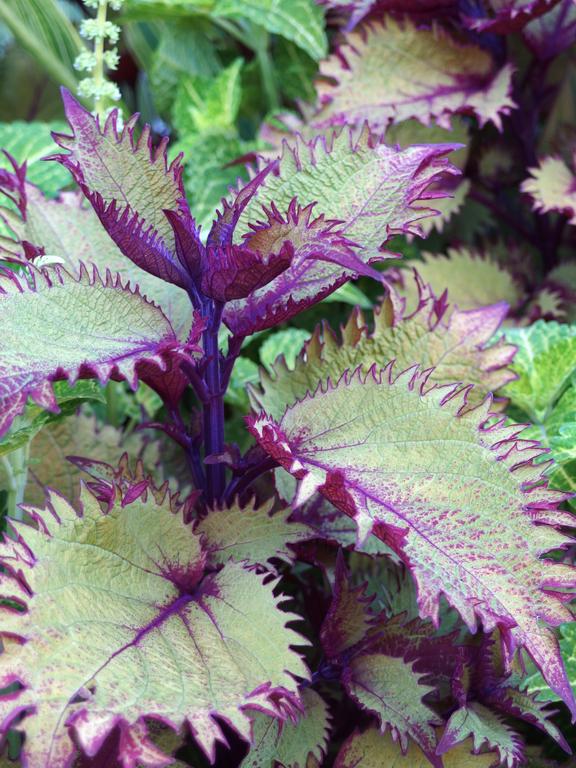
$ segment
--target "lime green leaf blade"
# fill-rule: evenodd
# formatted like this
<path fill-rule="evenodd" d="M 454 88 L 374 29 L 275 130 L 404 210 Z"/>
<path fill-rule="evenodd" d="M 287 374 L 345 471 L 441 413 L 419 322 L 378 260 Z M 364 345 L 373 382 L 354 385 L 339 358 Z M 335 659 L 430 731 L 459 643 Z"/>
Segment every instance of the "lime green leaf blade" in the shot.
<path fill-rule="evenodd" d="M 54 163 L 42 162 L 43 158 L 55 151 L 56 146 L 50 135 L 51 131 L 61 131 L 65 124 L 56 122 L 50 123 L 35 122 L 29 123 L 20 121 L 11 123 L 0 123 L 0 147 L 11 155 L 19 163 L 27 162 L 27 177 L 30 183 L 35 184 L 46 194 L 51 197 L 59 191 L 70 184 L 70 177 L 67 171 Z M 4 155 L 0 154 L 0 167 L 10 171 L 12 167 Z"/>
<path fill-rule="evenodd" d="M 125 735 L 119 750 L 132 748 L 134 728 L 142 745 L 145 716 L 181 729 L 187 723 L 202 749 L 213 761 L 216 742 L 223 737 L 215 716 L 221 717 L 244 737 L 250 738 L 250 719 L 245 709 L 252 706 L 273 716 L 292 713 L 298 691 L 293 675 L 308 677 L 307 669 L 290 645 L 303 642 L 286 624 L 297 617 L 279 610 L 273 582 L 234 563 L 215 573 L 204 575 L 204 555 L 199 537 L 194 535 L 181 512 L 173 511 L 169 496 L 159 500 L 142 498 L 122 507 L 119 500 L 106 515 L 91 494 L 83 492 L 81 517 L 60 495 L 51 494 L 46 510 L 28 509 L 38 522 L 38 529 L 19 524 L 20 545 L 7 541 L 1 546 L 5 563 L 18 554 L 22 557 L 21 574 L 12 578 L 11 587 L 24 596 L 23 578 L 33 594 L 22 598 L 28 607 L 27 613 L 3 613 L 2 634 L 27 639 L 22 645 L 8 642 L 0 659 L 4 679 L 13 674 L 24 684 L 17 697 L 2 698 L 2 706 L 8 723 L 23 711 L 29 712 L 22 726 L 26 733 L 24 753 L 27 764 L 56 768 L 68 763 L 74 752 L 74 741 L 92 755 L 115 726 Z"/>

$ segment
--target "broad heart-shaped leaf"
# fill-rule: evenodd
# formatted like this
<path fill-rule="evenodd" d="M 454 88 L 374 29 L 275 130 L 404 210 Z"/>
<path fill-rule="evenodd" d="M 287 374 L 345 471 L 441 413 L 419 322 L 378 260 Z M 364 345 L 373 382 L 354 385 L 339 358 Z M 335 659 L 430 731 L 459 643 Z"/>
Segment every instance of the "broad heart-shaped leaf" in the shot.
<path fill-rule="evenodd" d="M 198 743 L 213 761 L 216 742 L 224 737 L 214 717 L 219 716 L 246 738 L 250 736 L 250 719 L 246 710 L 255 707 L 275 717 L 292 712 L 298 693 L 293 675 L 307 678 L 307 669 L 290 647 L 302 639 L 285 625 L 298 617 L 278 609 L 281 599 L 272 594 L 276 583 L 232 563 L 219 572 L 204 575 L 205 560 L 200 538 L 194 535 L 180 513 L 171 511 L 170 498 L 139 500 L 122 507 L 119 502 L 105 515 L 93 496 L 84 491 L 81 516 L 58 494 L 51 494 L 46 510 L 29 509 L 39 528 L 18 524 L 18 541 L 6 540 L 2 546 L 2 564 L 8 568 L 6 588 L 28 610 L 24 613 L 5 608 L 0 632 L 7 641 L 0 659 L 3 684 L 18 680 L 24 687 L 15 695 L 2 696 L 4 728 L 25 711 L 25 761 L 32 768 L 66 768 L 74 750 L 72 734 L 86 753 L 93 756 L 111 730 L 119 725 L 129 748 L 131 729 L 142 729 L 144 717 L 151 717 L 176 729 L 188 723 Z M 125 767 L 139 763 L 127 754 L 123 756 Z M 149 768 L 160 768 L 166 763 L 153 760 Z"/>
<path fill-rule="evenodd" d="M 47 262 L 62 263 L 68 271 L 78 273 L 81 263 L 96 266 L 102 274 L 108 269 L 121 275 L 123 280 L 139 287 L 142 294 L 161 306 L 181 340 L 186 340 L 191 329 L 191 305 L 187 293 L 175 285 L 170 284 L 139 268 L 123 255 L 106 231 L 95 213 L 80 192 L 64 192 L 54 199 L 48 199 L 38 187 L 26 182 L 26 169 L 16 164 L 12 173 L 0 178 L 0 192 L 11 195 L 18 204 L 19 212 L 0 206 L 0 216 L 10 228 L 12 237 L 0 238 L 0 256 L 22 262 L 41 256 Z"/>
<path fill-rule="evenodd" d="M 393 740 L 389 733 L 381 734 L 376 727 L 371 727 L 362 733 L 356 731 L 346 740 L 337 757 L 334 768 L 403 768 L 429 768 L 430 764 L 428 759 L 415 744 L 410 744 L 407 753 L 403 755 L 400 744 Z M 494 768 L 494 754 L 472 755 L 473 744 L 470 740 L 463 744 L 459 745 L 443 756 L 443 768 Z"/>
<path fill-rule="evenodd" d="M 250 504 L 241 505 L 237 502 L 226 508 L 212 510 L 195 525 L 195 534 L 205 537 L 205 547 L 208 562 L 217 565 L 231 561 L 266 565 L 271 558 L 278 558 L 291 563 L 294 558 L 294 554 L 287 545 L 312 538 L 313 532 L 305 524 L 289 522 L 291 511 L 288 507 L 272 513 L 273 499 L 257 507 L 254 499 Z"/>
<path fill-rule="evenodd" d="M 419 296 L 416 311 L 403 317 L 400 311 L 393 312 L 388 301 L 374 312 L 372 332 L 360 311 L 353 312 L 343 329 L 340 340 L 328 325 L 317 327 L 311 339 L 297 358 L 292 371 L 280 358 L 269 372 L 260 370 L 260 387 L 250 387 L 250 395 L 254 409 L 261 409 L 275 418 L 280 418 L 287 407 L 315 389 L 319 382 L 337 381 L 346 369 L 354 369 L 361 365 L 366 372 L 373 364 L 381 368 L 394 359 L 400 371 L 417 362 L 424 368 L 433 368 L 431 380 L 440 385 L 460 381 L 476 385 L 472 393 L 477 400 L 513 378 L 513 374 L 507 368 L 515 352 L 515 347 L 503 343 L 489 344 L 508 309 L 503 304 L 465 311 L 451 309 L 446 302 L 423 290 L 421 282 L 415 281 L 415 289 Z"/>
<path fill-rule="evenodd" d="M 557 4 L 559 0 L 489 0 L 486 4 L 492 13 L 488 13 L 486 17 L 467 17 L 465 11 L 463 15 L 470 28 L 480 32 L 487 31 L 502 34 L 507 34 L 520 30 L 529 22 L 548 12 Z"/>
<path fill-rule="evenodd" d="M 310 688 L 303 688 L 302 695 L 303 711 L 296 723 L 282 722 L 262 714 L 256 714 L 253 719 L 253 744 L 247 756 L 241 764 L 242 768 L 308 768 L 310 755 L 320 762 L 326 751 L 330 729 L 330 715 L 327 705 L 320 695 Z"/>
<path fill-rule="evenodd" d="M 366 130 L 354 141 L 350 132 L 343 131 L 332 136 L 329 143 L 319 140 L 309 145 L 299 140 L 292 146 L 284 145 L 282 157 L 262 169 L 250 186 L 240 191 L 235 202 L 227 206 L 216 222 L 210 236 L 215 237 L 224 230 L 235 209 L 240 212 L 234 236 L 238 238 L 244 233 L 245 243 L 251 249 L 262 250 L 261 241 L 267 242 L 273 236 L 288 238 L 294 250 L 293 265 L 275 280 L 253 294 L 247 302 L 229 304 L 223 318 L 234 333 L 247 334 L 281 322 L 333 292 L 352 277 L 370 271 L 367 265 L 372 261 L 385 258 L 380 247 L 392 234 L 403 231 L 416 231 L 412 225 L 428 211 L 417 206 L 417 202 L 428 199 L 428 187 L 452 168 L 444 156 L 453 148 L 449 145 L 418 146 L 402 150 L 379 143 Z M 302 208 L 296 201 L 309 204 Z"/>
<path fill-rule="evenodd" d="M 530 175 L 521 185 L 521 190 L 532 198 L 534 210 L 543 213 L 554 211 L 559 212 L 567 216 L 570 224 L 576 225 L 576 177 L 573 170 L 559 157 L 548 156 L 541 160 L 537 167 L 529 169 Z"/>
<path fill-rule="evenodd" d="M 503 393 L 533 421 L 539 424 L 544 423 L 551 415 L 553 407 L 567 388 L 571 378 L 576 371 L 576 326 L 541 320 L 526 328 L 506 330 L 506 339 L 518 347 L 512 367 L 519 377 L 504 388 Z"/>
<path fill-rule="evenodd" d="M 547 60 L 559 55 L 563 50 L 570 47 L 576 40 L 576 4 L 571 0 L 561 0 L 552 9 L 543 15 L 527 24 L 523 31 L 523 37 L 529 47 L 540 59 Z"/>
<path fill-rule="evenodd" d="M 135 135 L 137 114 L 128 120 L 119 134 L 117 124 L 118 112 L 112 112 L 102 128 L 97 119 L 64 90 L 63 97 L 66 114 L 73 135 L 53 134 L 56 141 L 67 153 L 52 156 L 68 169 L 92 205 L 107 231 L 123 253 L 143 269 L 160 278 L 186 289 L 190 286 L 190 279 L 185 268 L 175 257 L 175 237 L 164 211 L 187 211 L 182 178 L 182 168 L 179 157 L 168 166 L 165 141 L 156 150 L 152 149 L 150 126 L 145 126 L 139 138 Z"/>
<path fill-rule="evenodd" d="M 511 96 L 512 68 L 508 65 L 498 71 L 490 54 L 478 45 L 460 43 L 439 27 L 426 28 L 406 19 L 399 21 L 388 16 L 382 23 L 365 26 L 348 35 L 343 46 L 320 66 L 321 79 L 317 83 L 318 98 L 321 108 L 313 120 L 315 126 L 368 123 L 374 131 L 383 131 L 392 122 L 415 118 L 426 124 L 433 119 L 445 127 L 449 127 L 451 115 L 460 113 L 476 115 L 481 125 L 491 121 L 501 130 L 502 120 L 515 106 Z"/>
<path fill-rule="evenodd" d="M 113 279 L 109 272 L 103 281 L 95 270 L 91 277 L 84 268 L 77 279 L 59 268 L 52 272 L 33 270 L 28 279 L 6 272 L 0 277 L 0 302 L 3 331 L 0 341 L 0 370 L 2 374 L 2 385 L 0 389 L 0 435 L 6 432 L 13 420 L 23 411 L 28 397 L 50 411 L 58 408 L 52 390 L 51 381 L 67 378 L 73 383 L 79 377 L 93 377 L 103 384 L 113 375 L 125 378 L 135 389 L 139 374 L 150 381 L 159 371 L 175 364 L 186 348 L 178 340 L 171 325 L 158 307 L 148 302 L 138 293 L 124 287 L 119 278 Z"/>
<path fill-rule="evenodd" d="M 427 252 L 422 253 L 423 262 L 412 261 L 388 275 L 396 283 L 398 292 L 407 300 L 407 309 L 412 310 L 418 305 L 418 289 L 413 280 L 406 278 L 406 269 L 415 268 L 422 280 L 438 297 L 447 289 L 450 302 L 462 310 L 473 309 L 505 301 L 511 308 L 517 307 L 524 297 L 524 291 L 515 277 L 495 260 L 480 251 L 464 247 L 448 249 L 447 254 L 435 254 Z"/>
<path fill-rule="evenodd" d="M 539 559 L 547 551 L 568 546 L 568 539 L 554 527 L 573 524 L 572 516 L 555 508 L 565 496 L 541 486 L 542 468 L 532 461 L 542 452 L 538 444 L 517 442 L 518 427 L 506 427 L 500 420 L 487 427 L 490 400 L 473 410 L 466 410 L 466 387 L 433 387 L 426 392 L 427 373 L 418 374 L 411 369 L 394 379 L 391 364 L 384 371 L 344 375 L 337 385 L 330 384 L 289 408 L 279 422 L 264 413 L 247 419 L 250 431 L 269 454 L 301 482 L 294 503 L 301 503 L 318 490 L 353 519 L 364 536 L 373 531 L 394 549 L 407 564 L 417 584 L 420 616 L 439 622 L 439 599 L 443 593 L 473 632 L 480 618 L 486 632 L 500 627 L 510 656 L 518 646 L 526 648 L 551 686 L 575 713 L 576 708 L 554 633 L 547 625 L 557 626 L 572 617 L 557 596 L 573 587 L 576 573 L 572 568 Z"/>
<path fill-rule="evenodd" d="M 438 748 L 438 753 L 443 754 L 470 736 L 473 737 L 475 751 L 480 751 L 481 747 L 485 745 L 499 754 L 500 765 L 504 765 L 508 768 L 515 768 L 524 763 L 524 753 L 522 741 L 506 723 L 503 718 L 480 704 L 473 703 L 459 709 L 451 715 Z"/>
<path fill-rule="evenodd" d="M 442 724 L 442 720 L 422 701 L 423 697 L 432 692 L 435 688 L 422 684 L 421 679 L 426 675 L 418 675 L 413 668 L 415 663 L 408 663 L 401 658 L 379 653 L 364 653 L 355 657 L 345 669 L 342 680 L 345 688 L 350 696 L 358 705 L 376 715 L 382 731 L 389 727 L 395 739 L 399 740 L 403 753 L 407 751 L 409 739 L 417 743 L 435 768 L 441 768 L 443 762 L 435 755 L 436 747 L 436 736 L 433 726 Z"/>

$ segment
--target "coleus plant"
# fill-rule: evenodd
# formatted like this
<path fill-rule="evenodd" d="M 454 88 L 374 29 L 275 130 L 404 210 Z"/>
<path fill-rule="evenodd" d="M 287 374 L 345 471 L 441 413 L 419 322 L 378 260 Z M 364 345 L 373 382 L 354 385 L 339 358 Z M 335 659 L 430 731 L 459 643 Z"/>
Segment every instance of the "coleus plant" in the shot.
<path fill-rule="evenodd" d="M 491 263 L 498 301 L 488 304 L 461 279 L 456 303 L 437 281 L 438 258 L 422 262 L 422 276 L 376 266 L 397 256 L 385 246 L 397 234 L 414 236 L 453 191 L 458 172 L 447 158 L 459 142 L 387 144 L 376 131 L 421 112 L 447 133 L 456 112 L 499 126 L 514 106 L 509 90 L 512 67 L 497 68 L 481 46 L 447 43 L 446 62 L 462 52 L 468 81 L 449 75 L 433 98 L 421 77 L 407 104 L 394 92 L 389 102 L 349 103 L 371 92 L 355 93 L 348 75 L 319 92 L 318 112 L 303 131 L 322 135 L 286 141 L 277 157 L 260 157 L 248 182 L 229 193 L 205 237 L 186 203 L 181 159 L 168 162 L 165 141 L 154 147 L 148 126 L 139 135 L 136 115 L 120 127 L 114 112 L 101 122 L 64 91 L 69 132 L 54 135 L 62 151 L 51 158 L 69 170 L 77 188 L 51 200 L 27 180 L 23 164 L 0 172 L 8 234 L 2 240 L 1 433 L 16 443 L 30 427 L 30 407 L 56 412 L 81 378 L 146 384 L 163 405 L 142 427 L 160 430 L 179 446 L 188 467 L 178 489 L 160 481 L 134 455 L 113 463 L 90 455 L 69 457 L 86 479 L 73 500 L 48 489 L 44 504 L 20 506 L 2 543 L 2 732 L 7 742 L 23 733 L 19 759 L 23 767 L 229 765 L 302 768 L 332 761 L 335 766 L 428 765 L 450 768 L 524 764 L 529 754 L 522 735 L 528 726 L 571 751 L 538 693 L 544 688 L 576 718 L 576 705 L 555 628 L 570 621 L 575 577 L 570 558 L 572 515 L 564 509 L 570 495 L 549 486 L 545 447 L 564 455 L 570 438 L 555 431 L 554 411 L 571 407 L 571 330 L 516 329 L 504 339 L 498 333 L 510 310 L 526 303 L 522 285 Z M 374 279 L 383 295 L 371 319 L 356 309 L 339 334 L 326 325 L 316 330 L 291 366 L 280 359 L 249 390 L 252 411 L 245 423 L 254 443 L 244 453 L 226 438 L 225 397 L 243 346 L 250 337 L 291 320 L 359 276 Z M 345 73 L 358 63 L 370 81 L 374 40 L 390 34 L 399 46 L 421 37 L 429 50 L 447 34 L 390 18 L 384 25 L 362 29 L 340 56 Z M 535 21 L 548 10 L 545 3 L 493 3 L 481 24 L 471 16 L 470 27 L 491 30 Z M 555 367 L 554 392 L 541 392 L 543 373 L 521 376 L 533 348 L 545 357 L 557 336 L 559 345 L 542 368 Z M 485 265 L 484 258 L 460 249 L 446 258 L 448 273 Z M 528 434 L 501 412 L 509 401 L 535 423 Z M 379 4 L 346 3 L 349 10 L 370 16 Z M 335 59 L 325 63 L 324 77 L 334 73 Z M 538 682 L 526 690 L 526 671 Z"/>

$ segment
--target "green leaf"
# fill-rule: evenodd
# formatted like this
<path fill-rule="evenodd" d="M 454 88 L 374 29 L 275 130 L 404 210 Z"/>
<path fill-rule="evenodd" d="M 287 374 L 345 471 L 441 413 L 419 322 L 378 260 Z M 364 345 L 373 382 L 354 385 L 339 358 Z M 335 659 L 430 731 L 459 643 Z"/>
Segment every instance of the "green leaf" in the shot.
<path fill-rule="evenodd" d="M 480 620 L 487 631 L 499 623 L 510 649 L 525 647 L 559 696 L 575 711 L 576 705 L 568 683 L 553 628 L 572 617 L 559 595 L 567 598 L 574 583 L 574 569 L 541 559 L 542 553 L 571 546 L 571 540 L 556 527 L 573 526 L 573 516 L 556 508 L 564 496 L 541 485 L 542 467 L 533 463 L 543 449 L 515 441 L 519 428 L 490 420 L 490 400 L 472 410 L 466 408 L 466 388 L 459 385 L 436 387 L 428 385 L 428 372 L 417 373 L 412 367 L 396 376 L 392 364 L 380 372 L 350 373 L 292 405 L 278 421 L 265 413 L 247 418 L 248 429 L 270 456 L 300 481 L 293 505 L 305 503 L 317 490 L 356 521 L 361 541 L 372 531 L 392 547 L 409 568 L 416 582 L 420 617 L 438 621 L 441 595 L 458 611 L 472 632 Z"/>
<path fill-rule="evenodd" d="M 173 124 L 182 139 L 198 134 L 226 132 L 231 130 L 235 132 L 235 123 L 240 105 L 241 93 L 241 72 L 243 59 L 236 59 L 230 66 L 223 70 L 214 78 L 210 79 L 188 76 L 180 81 L 172 113 Z"/>
<path fill-rule="evenodd" d="M 4 651 L 0 658 L 3 677 L 15 675 L 22 680 L 22 690 L 2 700 L 7 724 L 27 709 L 29 714 L 20 726 L 25 732 L 24 761 L 29 765 L 54 766 L 68 764 L 77 744 L 91 755 L 116 726 L 124 733 L 119 749 L 137 763 L 142 760 L 142 747 L 153 748 L 145 739 L 147 716 L 180 730 L 187 724 L 212 762 L 222 731 L 215 718 L 222 718 L 244 738 L 250 739 L 250 718 L 245 709 L 253 707 L 274 716 L 293 715 L 297 685 L 292 675 L 308 678 L 306 667 L 290 645 L 303 642 L 286 624 L 298 617 L 278 609 L 282 598 L 274 595 L 275 583 L 234 563 L 205 576 L 202 544 L 169 496 L 150 495 L 128 504 L 119 500 L 105 515 L 94 497 L 84 490 L 81 516 L 59 495 L 51 493 L 46 510 L 30 510 L 39 527 L 19 526 L 22 553 L 34 552 L 34 558 L 24 557 L 18 575 L 10 576 L 10 590 L 28 606 L 25 613 L 4 610 L 2 629 Z M 6 542 L 0 550 L 7 563 L 14 555 L 14 542 Z M 6 638 L 26 639 L 20 644 Z"/>
<path fill-rule="evenodd" d="M 552 409 L 568 385 L 576 369 L 576 325 L 567 325 L 540 320 L 528 327 L 506 330 L 506 339 L 511 343 L 517 345 L 518 349 L 512 366 L 519 377 L 516 381 L 509 383 L 501 393 L 510 398 L 513 404 L 529 416 L 532 421 L 543 423 L 550 415 Z"/>
<path fill-rule="evenodd" d="M 374 306 L 372 302 L 354 283 L 350 282 L 343 285 L 327 297 L 323 299 L 323 303 L 329 303 L 340 302 L 354 306 L 357 306 L 362 309 L 370 309 Z"/>
<path fill-rule="evenodd" d="M 255 500 L 246 505 L 241 505 L 237 502 L 229 507 L 210 511 L 194 528 L 195 533 L 202 537 L 208 561 L 214 565 L 221 565 L 231 560 L 235 562 L 244 562 L 265 566 L 271 558 L 278 558 L 289 563 L 293 562 L 294 554 L 288 546 L 311 538 L 312 532 L 305 524 L 289 522 L 291 508 L 285 508 L 272 512 L 274 505 L 274 498 L 260 506 L 256 506 Z"/>
<path fill-rule="evenodd" d="M 484 745 L 489 749 L 497 752 L 501 764 L 511 765 L 521 765 L 524 761 L 524 750 L 522 740 L 506 723 L 503 717 L 493 712 L 483 705 L 474 702 L 459 709 L 451 715 L 438 748 L 438 753 L 441 754 L 472 735 L 475 751 L 479 752 Z"/>
<path fill-rule="evenodd" d="M 10 153 L 19 164 L 27 161 L 27 178 L 29 182 L 36 185 L 46 194 L 51 197 L 65 187 L 70 185 L 70 177 L 67 171 L 55 163 L 42 162 L 43 158 L 55 151 L 56 146 L 50 135 L 50 131 L 62 131 L 65 123 L 56 122 L 50 123 L 17 121 L 13 123 L 0 123 L 0 145 L 6 152 Z M 12 167 L 5 156 L 0 154 L 0 168 L 12 171 Z"/>
<path fill-rule="evenodd" d="M 74 69 L 74 59 L 86 48 L 78 33 L 56 0 L 0 0 L 0 20 L 5 23 L 19 43 L 24 48 L 34 57 L 56 83 L 75 91 L 77 87 L 77 80 Z"/>
<path fill-rule="evenodd" d="M 259 371 L 257 364 L 248 358 L 240 356 L 236 359 L 232 373 L 230 378 L 230 382 L 224 397 L 226 402 L 241 409 L 246 412 L 249 410 L 249 401 L 246 389 L 248 384 L 256 383 L 258 381 Z"/>
<path fill-rule="evenodd" d="M 500 343 L 490 345 L 490 340 L 503 318 L 505 310 L 498 306 L 467 312 L 447 309 L 438 317 L 435 296 L 420 297 L 418 312 L 403 318 L 386 302 L 374 311 L 372 332 L 361 311 L 354 312 L 345 324 L 340 340 L 329 326 L 317 327 L 309 343 L 296 359 L 293 373 L 285 362 L 279 361 L 268 370 L 260 372 L 260 388 L 250 387 L 250 395 L 255 409 L 262 409 L 278 418 L 282 416 L 286 407 L 329 380 L 337 381 L 346 370 L 355 370 L 360 364 L 365 372 L 373 365 L 381 368 L 394 359 L 400 371 L 418 361 L 424 369 L 431 369 L 430 380 L 440 385 L 460 381 L 476 385 L 470 396 L 475 403 L 513 376 L 507 368 L 514 350 L 511 346 Z"/>
<path fill-rule="evenodd" d="M 423 684 L 422 679 L 427 675 L 415 673 L 414 664 L 383 653 L 365 653 L 354 657 L 344 672 L 343 683 L 351 698 L 360 706 L 376 715 L 382 731 L 388 726 L 394 738 L 398 739 L 403 752 L 407 751 L 409 739 L 417 743 L 434 764 L 439 764 L 435 757 L 436 737 L 433 726 L 442 724 L 442 720 L 421 700 L 428 694 L 433 692 L 435 688 Z"/>
<path fill-rule="evenodd" d="M 266 338 L 259 350 L 260 362 L 266 368 L 268 372 L 272 372 L 274 368 L 274 364 L 280 356 L 283 356 L 285 366 L 289 369 L 293 369 L 297 358 L 301 354 L 301 350 L 304 344 L 310 337 L 310 333 L 306 330 L 295 328 L 288 328 L 272 334 Z"/>
<path fill-rule="evenodd" d="M 324 25 L 324 16 L 321 7 L 312 0 L 292 0 L 288 3 L 277 0 L 215 0 L 211 13 L 214 17 L 224 17 L 234 19 L 246 19 L 274 33 L 294 42 L 316 60 L 323 58 L 327 53 L 328 46 Z"/>
<path fill-rule="evenodd" d="M 523 300 L 524 292 L 511 274 L 497 262 L 477 250 L 464 247 L 448 249 L 447 254 L 422 253 L 423 261 L 411 261 L 400 266 L 400 272 L 396 271 L 400 279 L 397 289 L 407 301 L 407 310 L 413 311 L 418 306 L 418 294 L 415 282 L 405 276 L 408 270 L 415 269 L 425 284 L 430 286 L 438 297 L 447 289 L 448 301 L 462 310 L 472 309 L 503 302 L 514 308 Z"/>
<path fill-rule="evenodd" d="M 96 271 L 91 277 L 84 268 L 77 279 L 61 269 L 50 273 L 29 268 L 20 278 L 0 276 L 0 305 L 2 309 L 3 329 L 0 345 L 0 369 L 3 383 L 0 413 L 0 433 L 6 432 L 15 417 L 21 414 L 29 396 L 42 408 L 57 411 L 57 405 L 50 382 L 64 377 L 73 382 L 80 376 L 96 378 L 103 385 L 114 374 L 126 379 L 135 389 L 144 360 L 153 366 L 145 371 L 150 375 L 167 367 L 169 358 L 173 361 L 184 351 L 171 325 L 159 308 L 108 275 L 103 282 Z"/>
<path fill-rule="evenodd" d="M 407 753 L 403 754 L 400 744 L 392 739 L 390 733 L 383 734 L 375 727 L 371 727 L 363 733 L 356 731 L 346 740 L 337 757 L 334 768 L 400 768 L 429 768 L 430 762 L 415 744 L 409 744 Z M 472 755 L 473 746 L 470 740 L 464 744 L 459 745 L 443 756 L 444 768 L 494 768 L 494 754 Z"/>
<path fill-rule="evenodd" d="M 85 456 L 117 467 L 123 453 L 127 453 L 133 461 L 141 460 L 145 470 L 162 480 L 158 468 L 160 457 L 160 444 L 140 430 L 128 435 L 111 425 L 98 422 L 95 416 L 88 413 L 83 409 L 77 414 L 71 414 L 65 419 L 54 421 L 39 432 L 32 441 L 29 454 L 29 481 L 25 491 L 25 503 L 43 505 L 45 496 L 45 487 L 49 486 L 74 503 L 79 500 L 80 480 L 86 478 L 77 466 L 67 460 L 67 456 Z"/>
<path fill-rule="evenodd" d="M 45 411 L 33 404 L 28 405 L 24 413 L 4 438 L 0 442 L 0 457 L 27 444 L 45 427 L 71 414 L 84 402 L 106 402 L 101 389 L 92 381 L 78 381 L 72 388 L 65 380 L 54 383 L 54 393 L 60 413 L 53 413 Z"/>
<path fill-rule="evenodd" d="M 253 746 L 241 764 L 242 768 L 308 768 L 310 755 L 321 761 L 326 752 L 330 730 L 330 717 L 328 707 L 320 695 L 310 688 L 302 690 L 303 713 L 295 723 L 290 722 L 282 723 L 265 715 L 256 713 L 253 720 Z"/>

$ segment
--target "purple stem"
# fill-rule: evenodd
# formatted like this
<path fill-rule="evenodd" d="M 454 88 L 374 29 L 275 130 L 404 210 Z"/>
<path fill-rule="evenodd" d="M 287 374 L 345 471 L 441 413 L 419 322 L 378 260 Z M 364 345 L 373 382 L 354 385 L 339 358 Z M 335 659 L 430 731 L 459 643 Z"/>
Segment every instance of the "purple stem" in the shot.
<path fill-rule="evenodd" d="M 232 502 L 233 498 L 241 494 L 257 479 L 263 474 L 269 470 L 273 469 L 278 466 L 278 462 L 271 458 L 267 458 L 256 466 L 247 470 L 241 475 L 239 475 L 231 480 L 225 492 L 225 501 Z"/>
<path fill-rule="evenodd" d="M 224 453 L 224 404 L 221 371 L 221 361 L 218 343 L 218 333 L 221 320 L 223 305 L 218 302 L 211 302 L 211 307 L 207 314 L 209 318 L 208 326 L 204 332 L 203 339 L 206 367 L 204 377 L 204 382 L 207 393 L 207 398 L 203 405 L 204 441 L 205 456 Z M 206 465 L 206 500 L 209 506 L 221 500 L 225 486 L 225 468 L 222 463 Z"/>

